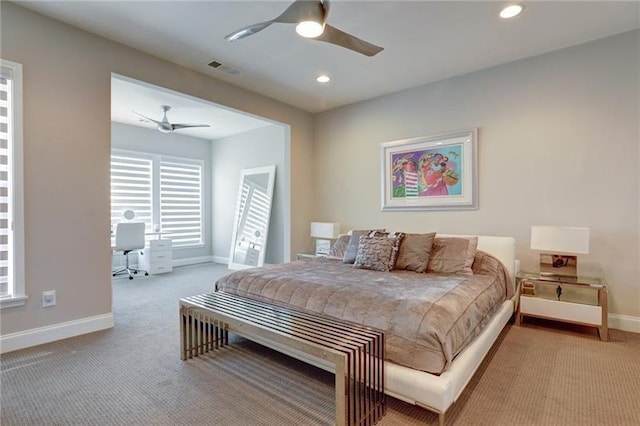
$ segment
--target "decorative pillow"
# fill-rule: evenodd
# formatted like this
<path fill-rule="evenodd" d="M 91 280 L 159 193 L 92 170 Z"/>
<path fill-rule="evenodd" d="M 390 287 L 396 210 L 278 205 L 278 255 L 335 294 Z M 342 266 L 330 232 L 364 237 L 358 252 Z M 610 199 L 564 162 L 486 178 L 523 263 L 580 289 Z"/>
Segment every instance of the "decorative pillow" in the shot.
<path fill-rule="evenodd" d="M 509 298 L 513 297 L 514 290 L 512 281 L 506 269 L 500 260 L 499 260 L 492 255 L 477 249 L 472 266 L 473 275 L 485 275 L 498 276 L 501 274 L 504 278 L 506 285 L 506 297 Z"/>
<path fill-rule="evenodd" d="M 424 273 L 427 268 L 432 250 L 432 246 L 435 238 L 436 233 L 428 233 L 426 234 L 405 234 L 399 249 L 397 260 L 395 264 L 395 269 L 400 269 L 414 271 L 420 273 Z"/>
<path fill-rule="evenodd" d="M 396 262 L 399 255 L 400 248 L 406 234 L 402 232 L 387 232 L 387 237 L 393 240 L 394 244 L 393 245 L 391 257 L 391 265 L 392 269 L 391 270 L 395 269 Z"/>
<path fill-rule="evenodd" d="M 360 237 L 354 267 L 362 269 L 366 269 L 385 272 L 393 270 L 392 257 L 392 253 L 395 239 L 384 236 L 373 237 L 363 236 Z"/>
<path fill-rule="evenodd" d="M 493 274 L 497 271 L 497 266 L 487 261 L 489 255 L 485 252 L 481 250 L 477 250 L 474 256 L 474 260 L 472 266 L 472 270 L 474 275 L 479 274 Z"/>
<path fill-rule="evenodd" d="M 339 259 L 343 259 L 346 250 L 351 236 L 344 234 L 346 235 L 340 235 L 331 248 L 328 257 L 333 258 Z"/>
<path fill-rule="evenodd" d="M 351 235 L 343 259 L 343 263 L 354 263 L 357 253 L 359 242 L 359 237 L 364 236 L 375 235 L 375 233 L 380 232 L 384 232 L 384 228 L 383 230 L 355 230 L 351 231 Z"/>
<path fill-rule="evenodd" d="M 433 244 L 432 250 L 427 269 L 427 272 L 446 273 L 456 273 L 469 275 L 473 275 L 472 266 L 477 249 L 478 237 L 461 238 L 451 237 L 445 238 L 436 238 Z"/>

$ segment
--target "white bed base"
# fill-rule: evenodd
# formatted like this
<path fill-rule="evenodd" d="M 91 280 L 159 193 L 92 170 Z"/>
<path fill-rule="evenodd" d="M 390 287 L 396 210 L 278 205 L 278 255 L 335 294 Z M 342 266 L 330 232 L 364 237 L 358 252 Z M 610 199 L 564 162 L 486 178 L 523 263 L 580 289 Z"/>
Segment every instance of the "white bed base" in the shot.
<path fill-rule="evenodd" d="M 439 423 L 443 426 L 445 412 L 455 402 L 471 379 L 503 329 L 515 311 L 515 295 L 513 299 L 505 300 L 501 308 L 485 328 L 454 360 L 446 371 L 438 376 L 385 361 L 385 394 L 409 403 L 414 404 L 439 414 Z M 478 249 L 491 254 L 503 262 L 509 273 L 514 287 L 516 270 L 515 241 L 512 237 L 478 236 Z M 268 340 L 252 339 L 256 342 L 333 373 L 334 366 L 320 359 L 312 358 L 305 354 Z M 438 236 L 458 237 L 470 235 L 450 235 L 438 234 Z"/>
<path fill-rule="evenodd" d="M 463 391 L 506 324 L 514 313 L 514 305 L 512 300 L 506 300 L 500 310 L 479 336 L 459 354 L 448 369 L 439 376 L 415 370 L 386 361 L 385 366 L 385 393 L 400 400 L 417 405 L 439 414 L 440 424 L 444 424 L 444 415 L 446 411 L 457 399 Z"/>

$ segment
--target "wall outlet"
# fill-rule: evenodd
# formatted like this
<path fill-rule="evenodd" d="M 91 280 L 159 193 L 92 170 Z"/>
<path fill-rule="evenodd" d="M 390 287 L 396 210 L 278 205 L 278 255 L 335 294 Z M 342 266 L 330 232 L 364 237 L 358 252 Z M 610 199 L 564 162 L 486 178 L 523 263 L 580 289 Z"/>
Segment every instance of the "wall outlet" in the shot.
<path fill-rule="evenodd" d="M 43 291 L 42 294 L 42 306 L 45 307 L 51 307 L 56 305 L 56 292 L 55 290 L 51 290 L 49 291 Z"/>

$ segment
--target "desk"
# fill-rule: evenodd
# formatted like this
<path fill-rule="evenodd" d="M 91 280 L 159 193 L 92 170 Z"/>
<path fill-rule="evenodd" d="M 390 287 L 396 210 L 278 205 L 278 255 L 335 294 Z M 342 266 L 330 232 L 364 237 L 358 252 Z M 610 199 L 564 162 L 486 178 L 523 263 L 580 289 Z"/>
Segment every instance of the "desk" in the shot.
<path fill-rule="evenodd" d="M 170 239 L 155 239 L 149 241 L 147 246 L 138 257 L 138 262 L 140 269 L 148 271 L 151 274 L 159 274 L 173 271 L 172 270 L 172 243 Z M 151 233 L 159 235 L 162 233 Z"/>

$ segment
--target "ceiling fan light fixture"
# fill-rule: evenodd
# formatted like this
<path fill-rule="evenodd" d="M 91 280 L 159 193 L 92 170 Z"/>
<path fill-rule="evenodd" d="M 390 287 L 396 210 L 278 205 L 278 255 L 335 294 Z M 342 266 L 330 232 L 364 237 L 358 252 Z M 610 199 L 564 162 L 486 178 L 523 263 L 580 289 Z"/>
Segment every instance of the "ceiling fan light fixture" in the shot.
<path fill-rule="evenodd" d="M 315 38 L 321 35 L 324 31 L 324 27 L 321 23 L 314 21 L 303 21 L 298 23 L 296 27 L 296 32 L 301 36 L 307 38 Z"/>
<path fill-rule="evenodd" d="M 500 12 L 500 17 L 504 19 L 509 19 L 517 16 L 523 11 L 524 7 L 523 5 L 519 4 L 510 4 L 503 8 Z"/>

